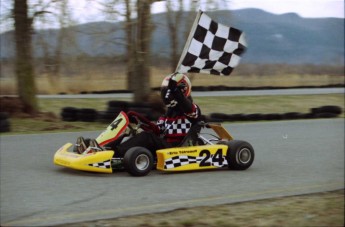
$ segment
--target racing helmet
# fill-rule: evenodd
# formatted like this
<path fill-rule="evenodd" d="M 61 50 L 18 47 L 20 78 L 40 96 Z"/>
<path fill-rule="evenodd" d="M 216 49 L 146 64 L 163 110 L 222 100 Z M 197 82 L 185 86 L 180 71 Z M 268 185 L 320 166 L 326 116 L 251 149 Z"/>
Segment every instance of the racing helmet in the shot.
<path fill-rule="evenodd" d="M 185 97 L 190 97 L 192 85 L 189 79 L 185 74 L 179 73 L 175 73 L 165 77 L 162 82 L 161 86 L 161 90 L 164 90 L 164 88 L 168 87 L 169 82 L 170 78 L 174 77 L 174 81 L 175 79 L 177 83 L 177 87 L 181 90 Z"/>

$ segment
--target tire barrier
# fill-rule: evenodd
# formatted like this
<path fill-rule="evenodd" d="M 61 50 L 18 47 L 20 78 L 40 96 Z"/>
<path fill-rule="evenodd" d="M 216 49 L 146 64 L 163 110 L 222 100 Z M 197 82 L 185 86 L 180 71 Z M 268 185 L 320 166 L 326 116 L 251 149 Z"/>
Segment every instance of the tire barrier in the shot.
<path fill-rule="evenodd" d="M 115 107 L 107 107 L 109 108 L 105 111 L 103 111 L 99 112 L 99 120 L 100 122 L 109 123 L 114 120 L 117 115 L 122 111 L 123 111 L 123 109 Z"/>
<path fill-rule="evenodd" d="M 60 114 L 63 121 L 73 122 L 76 121 L 90 122 L 94 122 L 99 120 L 100 113 L 97 110 L 89 108 L 83 108 L 79 109 L 74 107 L 65 107 L 64 109 L 63 107 L 61 114 Z"/>
<path fill-rule="evenodd" d="M 313 108 L 311 109 L 311 113 L 316 114 L 330 113 L 339 115 L 340 114 L 342 113 L 342 108 L 338 106 L 326 105 L 328 106 L 322 106 L 317 108 Z"/>
<path fill-rule="evenodd" d="M 108 104 L 108 108 L 119 108 L 123 110 L 123 111 L 127 111 L 128 107 L 130 104 L 129 102 L 123 101 L 109 101 Z"/>
<path fill-rule="evenodd" d="M 60 114 L 62 118 L 63 121 L 74 122 L 72 121 L 77 121 L 78 119 L 78 115 L 79 109 L 74 107 L 64 107 L 62 110 L 61 114 Z"/>
<path fill-rule="evenodd" d="M 227 121 L 231 122 L 238 121 L 249 121 L 272 120 L 290 120 L 305 119 L 328 118 L 334 118 L 339 116 L 343 112 L 341 107 L 337 106 L 333 106 L 327 105 L 329 106 L 323 106 L 315 108 L 311 108 L 309 113 L 290 112 L 284 113 L 274 113 L 262 114 L 258 113 L 250 114 L 233 114 L 215 113 L 211 113 L 209 117 L 205 117 L 208 121 L 217 122 L 223 122 Z"/>
<path fill-rule="evenodd" d="M 79 121 L 90 122 L 96 122 L 94 121 L 98 120 L 98 112 L 94 109 L 87 108 L 83 108 L 83 109 L 78 110 L 77 114 L 77 118 Z"/>
<path fill-rule="evenodd" d="M 319 113 L 315 115 L 315 118 L 334 118 L 338 116 L 338 114 L 332 113 Z"/>
<path fill-rule="evenodd" d="M 112 100 L 107 103 L 107 109 L 104 111 L 102 111 L 98 112 L 98 120 L 101 122 L 108 123 L 114 120 L 114 119 L 121 111 L 128 112 L 129 102 L 124 101 L 120 101 Z"/>
<path fill-rule="evenodd" d="M 64 107 L 61 112 L 61 117 L 63 121 L 74 121 L 93 122 L 97 121 L 106 123 L 110 123 L 121 111 L 127 112 L 129 111 L 133 111 L 137 112 L 150 120 L 155 121 L 158 117 L 162 115 L 159 111 L 156 106 L 153 106 L 147 103 L 134 103 L 122 101 L 109 101 L 107 104 L 107 109 L 104 111 L 98 111 L 94 109 L 87 108 L 83 108 L 79 109 L 74 107 Z"/>
<path fill-rule="evenodd" d="M 62 109 L 61 116 L 63 121 L 78 121 L 91 122 L 98 121 L 106 123 L 109 123 L 122 111 L 126 112 L 131 111 L 135 111 L 153 121 L 157 120 L 162 114 L 149 104 L 145 103 L 133 103 L 122 101 L 109 101 L 107 109 L 104 111 L 98 111 L 94 109 L 84 108 L 80 109 L 73 107 L 66 107 Z M 284 113 L 260 113 L 246 114 L 240 113 L 236 114 L 212 113 L 208 116 L 203 115 L 202 120 L 209 122 L 219 122 L 254 121 L 259 121 L 266 120 L 270 121 L 275 120 L 291 120 L 304 119 L 327 118 L 334 118 L 339 116 L 343 111 L 341 107 L 328 105 L 315 108 L 311 108 L 309 113 L 290 112 Z"/>
<path fill-rule="evenodd" d="M 263 120 L 281 120 L 283 119 L 283 115 L 282 114 L 274 113 L 271 113 L 267 114 L 263 114 Z"/>
<path fill-rule="evenodd" d="M 134 111 L 144 116 L 150 120 L 153 120 L 157 119 L 160 115 L 157 111 L 148 104 L 146 103 L 133 103 L 122 101 L 109 101 L 108 104 L 106 111 L 100 113 L 99 116 L 101 122 L 110 122 L 122 111 L 126 112 L 130 111 Z"/>
<path fill-rule="evenodd" d="M 289 113 L 282 114 L 282 118 L 285 120 L 300 119 L 304 118 L 304 114 L 297 112 L 287 112 Z"/>
<path fill-rule="evenodd" d="M 246 115 L 245 115 L 241 113 L 237 114 L 232 114 L 228 115 L 229 122 L 230 121 L 241 121 L 241 120 L 245 121 L 246 119 Z"/>
<path fill-rule="evenodd" d="M 10 132 L 10 126 L 9 115 L 5 112 L 0 112 L 0 132 Z"/>
<path fill-rule="evenodd" d="M 345 84 L 327 84 L 329 85 L 315 86 L 311 86 L 313 85 L 307 86 L 293 86 L 289 87 L 279 86 L 270 86 L 250 87 L 235 87 L 222 85 L 210 86 L 193 86 L 193 91 L 230 91 L 251 90 L 264 90 L 285 89 L 294 89 L 315 88 L 343 88 Z M 131 91 L 129 90 L 109 90 L 107 91 L 101 91 L 83 92 L 83 94 L 88 93 L 95 94 L 99 94 L 120 93 L 131 93 Z M 152 91 L 160 91 L 161 87 L 154 87 L 153 89 L 152 87 Z"/>
<path fill-rule="evenodd" d="M 210 119 L 217 119 L 219 121 L 225 121 L 229 120 L 229 116 L 228 114 L 220 113 L 211 113 L 210 115 Z"/>

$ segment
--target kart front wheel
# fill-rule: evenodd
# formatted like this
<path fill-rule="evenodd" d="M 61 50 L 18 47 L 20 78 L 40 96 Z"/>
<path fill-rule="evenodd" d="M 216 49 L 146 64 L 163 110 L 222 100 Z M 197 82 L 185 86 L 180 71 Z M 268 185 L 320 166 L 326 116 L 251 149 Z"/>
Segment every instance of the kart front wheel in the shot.
<path fill-rule="evenodd" d="M 141 147 L 133 147 L 126 152 L 124 156 L 124 166 L 127 172 L 131 174 L 133 176 L 144 176 L 148 174 L 151 170 L 152 169 L 154 164 L 153 165 L 154 160 L 153 156 L 151 152 L 145 148 Z"/>
<path fill-rule="evenodd" d="M 254 156 L 255 156 L 253 147 L 247 142 L 245 141 L 236 140 L 232 140 L 232 141 L 227 142 L 228 147 L 227 156 L 228 164 L 229 169 L 234 170 L 244 170 L 249 168 L 252 164 L 254 160 Z"/>

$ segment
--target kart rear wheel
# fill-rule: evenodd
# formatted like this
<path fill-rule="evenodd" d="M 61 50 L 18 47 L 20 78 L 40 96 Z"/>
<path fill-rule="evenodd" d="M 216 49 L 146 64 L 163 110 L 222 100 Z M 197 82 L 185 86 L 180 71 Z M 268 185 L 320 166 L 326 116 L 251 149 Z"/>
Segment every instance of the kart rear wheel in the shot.
<path fill-rule="evenodd" d="M 249 168 L 252 164 L 254 160 L 255 153 L 253 148 L 249 143 L 245 141 L 236 140 L 232 140 L 225 143 L 228 145 L 227 158 L 228 164 L 228 168 L 232 170 L 244 170 Z"/>
<path fill-rule="evenodd" d="M 144 176 L 148 174 L 151 170 L 152 169 L 154 164 L 153 165 L 154 160 L 153 156 L 151 152 L 145 148 L 141 147 L 133 147 L 126 152 L 124 156 L 124 166 L 127 172 L 131 174 L 133 176 Z"/>

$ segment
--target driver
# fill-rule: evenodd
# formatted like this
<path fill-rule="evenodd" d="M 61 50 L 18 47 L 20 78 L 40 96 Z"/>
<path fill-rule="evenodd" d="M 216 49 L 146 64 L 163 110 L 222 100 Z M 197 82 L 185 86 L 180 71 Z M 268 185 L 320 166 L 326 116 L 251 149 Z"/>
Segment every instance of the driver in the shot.
<path fill-rule="evenodd" d="M 144 147 L 149 150 L 155 155 L 155 151 L 161 149 L 177 146 L 181 143 L 183 139 L 187 134 L 191 127 L 200 119 L 201 113 L 200 108 L 192 101 L 191 92 L 192 85 L 188 77 L 184 74 L 179 73 L 175 73 L 164 78 L 161 87 L 161 97 L 167 108 L 166 113 L 157 120 L 156 127 L 151 131 L 144 131 L 120 144 L 116 143 L 116 140 L 105 145 L 105 147 L 109 147 L 115 151 L 115 157 L 123 157 L 126 151 L 132 147 L 139 146 Z M 83 138 L 79 137 L 76 144 L 76 147 L 83 151 L 87 148 L 86 144 Z M 89 146 L 98 149 L 103 149 L 97 144 L 96 140 L 91 140 Z"/>

